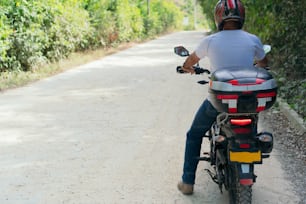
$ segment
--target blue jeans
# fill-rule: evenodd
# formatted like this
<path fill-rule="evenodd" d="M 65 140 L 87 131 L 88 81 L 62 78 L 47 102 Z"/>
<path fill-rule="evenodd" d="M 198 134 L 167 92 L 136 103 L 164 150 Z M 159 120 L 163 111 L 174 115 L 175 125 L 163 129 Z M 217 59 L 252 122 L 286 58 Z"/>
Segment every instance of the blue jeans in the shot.
<path fill-rule="evenodd" d="M 217 110 L 213 107 L 211 103 L 206 99 L 200 107 L 196 114 L 190 129 L 187 133 L 184 162 L 183 173 L 182 179 L 184 183 L 191 184 L 193 185 L 195 181 L 195 175 L 198 163 L 197 157 L 199 157 L 201 149 L 202 139 L 206 132 L 210 129 L 218 114 Z"/>

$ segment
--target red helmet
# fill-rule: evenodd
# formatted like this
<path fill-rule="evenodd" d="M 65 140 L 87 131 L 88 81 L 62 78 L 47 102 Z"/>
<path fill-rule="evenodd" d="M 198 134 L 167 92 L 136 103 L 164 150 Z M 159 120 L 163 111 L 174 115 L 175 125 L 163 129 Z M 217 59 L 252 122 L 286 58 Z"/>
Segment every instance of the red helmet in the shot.
<path fill-rule="evenodd" d="M 241 29 L 244 23 L 245 15 L 245 10 L 243 5 L 241 1 L 239 0 L 220 0 L 217 4 L 215 8 L 215 12 L 214 15 L 216 26 L 217 26 L 219 30 L 223 30 L 223 26 L 225 21 L 238 21 L 240 24 L 240 28 L 238 29 Z"/>

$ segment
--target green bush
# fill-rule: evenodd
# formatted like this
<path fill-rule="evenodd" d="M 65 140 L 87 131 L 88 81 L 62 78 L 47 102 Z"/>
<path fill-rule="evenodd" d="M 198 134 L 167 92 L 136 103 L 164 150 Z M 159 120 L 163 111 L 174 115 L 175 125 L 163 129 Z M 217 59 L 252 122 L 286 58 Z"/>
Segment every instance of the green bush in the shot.
<path fill-rule="evenodd" d="M 180 27 L 180 25 L 182 21 L 182 15 L 178 7 L 173 3 L 168 1 L 164 1 L 160 0 L 161 1 L 156 1 L 156 3 L 152 5 L 155 12 L 158 12 L 159 20 L 161 24 L 163 30 L 166 30 Z"/>
<path fill-rule="evenodd" d="M 49 61 L 54 61 L 66 57 L 72 52 L 86 48 L 88 43 L 87 37 L 91 31 L 88 14 L 74 1 L 66 1 L 61 4 L 54 0 L 44 0 L 40 1 L 32 0 L 23 0 L 17 1 L 11 0 L 7 0 L 5 10 L 4 12 L 6 21 L 6 29 L 14 32 L 6 33 L 5 40 L 1 40 L 1 43 L 9 44 L 4 54 L 6 55 L 0 63 L 1 70 L 23 70 L 25 71 L 34 69 L 36 67 Z M 1 34 L 4 30 L 4 27 L 1 27 Z"/>
<path fill-rule="evenodd" d="M 150 5 L 149 14 L 148 12 L 147 5 L 142 3 L 140 6 L 141 12 L 144 17 L 144 34 L 147 36 L 153 36 L 159 33 L 165 32 L 175 28 L 178 29 L 182 27 L 183 16 L 183 12 L 181 11 L 177 5 L 172 2 L 159 0 L 152 0 L 150 1 Z"/>
<path fill-rule="evenodd" d="M 216 31 L 217 29 L 215 25 L 214 18 L 214 10 L 215 6 L 218 1 L 204 0 L 200 0 L 200 3 L 202 7 L 203 11 L 204 14 L 208 21 L 208 24 L 210 28 L 212 31 Z"/>
<path fill-rule="evenodd" d="M 12 63 L 10 58 L 8 57 L 7 52 L 10 48 L 11 46 L 11 42 L 9 38 L 9 37 L 13 32 L 14 31 L 10 28 L 7 17 L 5 15 L 4 7 L 0 6 L 0 65 L 3 65 L 1 66 L 0 67 L 0 72 L 6 71 L 10 64 Z"/>
<path fill-rule="evenodd" d="M 28 70 L 31 65 L 33 65 L 42 59 L 42 54 L 41 52 L 45 38 L 42 30 L 40 24 L 43 20 L 40 14 L 41 14 L 39 10 L 35 10 L 35 8 L 32 1 L 26 2 L 28 1 L 13 2 L 15 1 L 6 1 L 10 4 L 6 8 L 5 13 L 7 20 L 8 24 L 7 28 L 10 27 L 13 31 L 5 40 L 10 42 L 10 46 L 6 52 L 6 62 L 1 61 L 1 67 L 10 70 Z"/>
<path fill-rule="evenodd" d="M 141 36 L 143 28 L 143 22 L 141 17 L 139 8 L 137 7 L 136 3 L 131 4 L 128 0 L 118 0 L 116 4 L 115 17 L 116 15 L 116 23 L 119 35 L 119 41 L 126 42 L 137 38 Z"/>
<path fill-rule="evenodd" d="M 80 1 L 72 0 L 67 0 L 61 4 L 57 4 L 56 6 L 52 5 L 51 15 L 54 17 L 51 27 L 47 29 L 49 41 L 48 44 L 49 45 L 45 50 L 45 54 L 47 58 L 52 60 L 56 60 L 67 57 L 71 53 L 75 51 L 83 50 L 88 48 L 90 44 L 89 39 L 93 30 L 91 26 L 89 16 L 87 12 L 82 8 L 80 3 L 77 3 Z"/>
<path fill-rule="evenodd" d="M 157 0 L 150 0 L 150 14 L 147 13 L 147 1 L 143 0 L 39 0 L 1 0 L 0 13 L 0 71 L 20 70 L 21 71 L 34 71 L 36 67 L 49 62 L 53 62 L 66 57 L 72 52 L 94 48 L 111 46 L 115 43 L 126 42 L 133 40 L 145 38 L 178 27 L 181 20 L 180 11 L 174 3 Z"/>
<path fill-rule="evenodd" d="M 118 35 L 116 26 L 115 22 L 116 22 L 114 13 L 114 9 L 112 10 L 111 2 L 108 0 L 98 0 L 94 1 L 90 0 L 84 0 L 83 5 L 83 7 L 89 12 L 91 26 L 94 28 L 92 33 L 90 37 L 90 41 L 91 47 L 95 48 L 97 47 L 104 46 L 108 46 L 110 45 L 117 40 L 118 40 Z"/>

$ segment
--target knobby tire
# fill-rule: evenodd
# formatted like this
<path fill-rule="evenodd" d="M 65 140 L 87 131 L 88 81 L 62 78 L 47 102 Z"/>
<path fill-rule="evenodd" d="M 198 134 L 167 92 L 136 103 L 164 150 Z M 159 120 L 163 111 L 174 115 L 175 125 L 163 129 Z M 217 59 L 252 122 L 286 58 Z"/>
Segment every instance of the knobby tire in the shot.
<path fill-rule="evenodd" d="M 241 185 L 239 181 L 238 172 L 236 165 L 234 165 L 228 167 L 229 175 L 229 184 L 230 186 L 229 190 L 230 204 L 251 204 L 252 202 L 252 186 L 249 186 Z"/>

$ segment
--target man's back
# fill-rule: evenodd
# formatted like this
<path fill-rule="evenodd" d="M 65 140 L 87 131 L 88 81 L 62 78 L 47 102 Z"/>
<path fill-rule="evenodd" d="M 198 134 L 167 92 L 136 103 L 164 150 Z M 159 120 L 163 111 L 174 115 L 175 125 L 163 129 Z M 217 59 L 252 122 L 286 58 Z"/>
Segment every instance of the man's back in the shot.
<path fill-rule="evenodd" d="M 259 38 L 242 30 L 223 30 L 212 35 L 208 36 L 202 41 L 198 47 L 195 52 L 198 57 L 202 58 L 206 56 L 210 59 L 211 66 L 211 70 L 214 71 L 220 68 L 226 68 L 235 67 L 248 68 L 254 65 L 254 59 L 259 60 L 264 59 L 265 54 L 262 48 L 262 44 Z"/>

